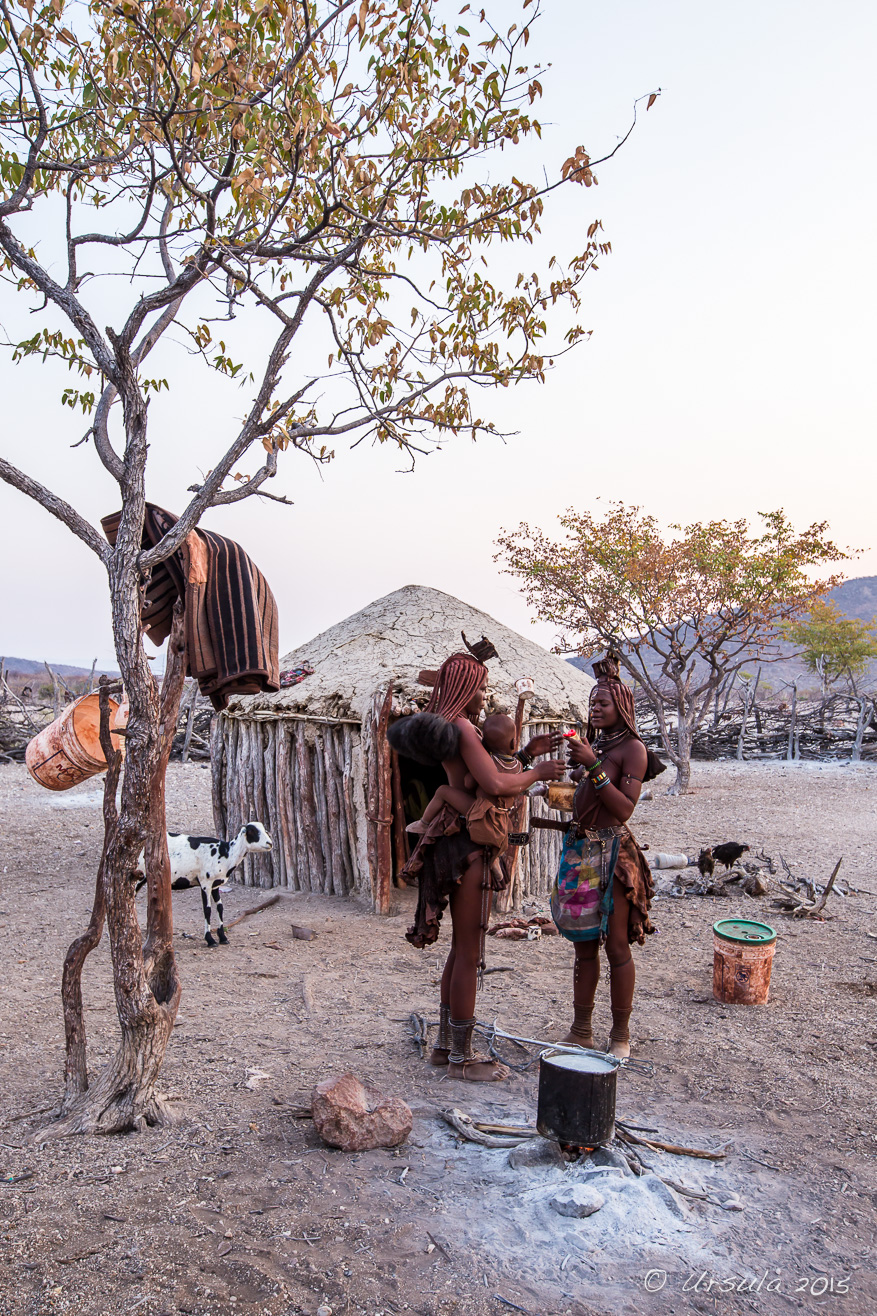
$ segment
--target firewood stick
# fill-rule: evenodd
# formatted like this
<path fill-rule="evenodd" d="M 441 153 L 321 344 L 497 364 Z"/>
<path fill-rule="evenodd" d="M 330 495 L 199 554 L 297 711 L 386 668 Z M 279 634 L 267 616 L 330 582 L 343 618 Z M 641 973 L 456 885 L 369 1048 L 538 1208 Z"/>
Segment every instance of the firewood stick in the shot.
<path fill-rule="evenodd" d="M 471 1118 L 463 1112 L 456 1108 L 439 1112 L 440 1116 L 464 1139 L 491 1148 L 515 1147 L 526 1137 L 533 1136 L 529 1133 L 525 1135 L 519 1133 L 511 1137 L 507 1136 L 499 1137 L 479 1131 Z"/>
<path fill-rule="evenodd" d="M 640 1138 L 619 1123 L 619 1128 L 624 1138 L 634 1144 L 644 1146 L 655 1151 L 663 1151 L 679 1155 L 684 1155 L 701 1159 L 716 1160 L 725 1159 L 726 1151 L 713 1152 L 685 1147 L 656 1140 Z"/>
<path fill-rule="evenodd" d="M 244 911 L 234 919 L 225 924 L 227 930 L 232 928 L 248 917 L 262 911 L 275 904 L 280 900 L 280 894 L 275 894 L 267 900 L 256 906 Z"/>
<path fill-rule="evenodd" d="M 535 1137 L 539 1134 L 536 1129 L 528 1126 L 487 1123 L 473 1121 L 473 1127 L 483 1133 L 527 1137 Z"/>
<path fill-rule="evenodd" d="M 840 867 L 844 858 L 842 855 L 837 862 L 819 901 L 812 910 L 807 911 L 810 914 L 814 914 L 822 910 L 833 887 Z"/>
<path fill-rule="evenodd" d="M 732 1205 L 723 1202 L 713 1194 L 700 1192 L 670 1179 L 659 1176 L 663 1182 L 676 1192 L 687 1197 L 707 1203 L 728 1210 L 743 1210 L 742 1206 L 736 1203 Z"/>

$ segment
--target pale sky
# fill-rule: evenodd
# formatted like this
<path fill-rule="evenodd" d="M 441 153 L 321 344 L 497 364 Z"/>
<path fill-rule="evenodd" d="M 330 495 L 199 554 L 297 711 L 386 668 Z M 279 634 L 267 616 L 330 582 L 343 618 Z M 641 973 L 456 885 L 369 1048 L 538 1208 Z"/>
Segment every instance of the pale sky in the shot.
<path fill-rule="evenodd" d="M 494 536 L 524 519 L 549 530 L 565 506 L 599 509 L 598 499 L 638 503 L 666 522 L 746 516 L 782 505 L 798 525 L 827 519 L 838 542 L 866 550 L 848 575 L 877 574 L 877 535 L 873 531 L 875 307 L 877 303 L 874 60 L 877 49 L 877 8 L 863 0 L 748 0 L 726 7 L 695 0 L 620 0 L 600 7 L 580 0 L 547 0 L 529 55 L 552 65 L 539 115 L 545 125 L 541 149 L 527 155 L 524 177 L 555 170 L 580 142 L 596 158 L 627 130 L 634 98 L 661 87 L 661 97 L 614 160 L 598 169 L 599 188 L 566 188 L 544 218 L 545 243 L 562 254 L 582 245 L 589 221 L 600 218 L 614 251 L 586 281 L 584 321 L 594 336 L 556 367 L 545 385 L 479 396 L 478 409 L 515 434 L 508 442 L 455 440 L 404 476 L 392 452 L 344 449 L 321 475 L 302 456 L 287 456 L 271 489 L 295 500 L 292 509 L 256 500 L 210 513 L 204 524 L 241 542 L 267 576 L 280 607 L 282 651 L 286 651 L 374 599 L 409 582 L 445 589 L 550 645 L 551 628 L 534 627 L 513 581 L 500 575 L 492 560 Z M 24 496 L 0 484 L 0 654 L 66 663 L 114 666 L 104 571 L 86 547 Z M 59 404 L 67 373 L 33 364 L 15 366 L 1 356 L 5 455 L 97 521 L 116 506 L 114 486 L 89 446 L 70 450 L 87 423 Z M 175 512 L 230 432 L 210 375 L 192 369 L 151 410 L 150 498 Z M 11 329 L 10 292 L 0 288 L 0 326 Z"/>

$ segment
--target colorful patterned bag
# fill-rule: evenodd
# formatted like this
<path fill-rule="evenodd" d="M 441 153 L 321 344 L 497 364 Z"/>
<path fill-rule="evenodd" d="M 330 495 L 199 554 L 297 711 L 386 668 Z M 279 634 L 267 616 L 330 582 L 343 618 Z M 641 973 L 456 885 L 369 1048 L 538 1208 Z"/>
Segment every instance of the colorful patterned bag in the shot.
<path fill-rule="evenodd" d="M 605 936 L 608 926 L 608 917 L 613 907 L 612 880 L 619 850 L 620 838 L 617 828 L 587 831 L 580 835 L 574 825 L 566 835 L 558 873 L 549 899 L 552 917 L 561 935 L 574 942 L 594 939 Z"/>

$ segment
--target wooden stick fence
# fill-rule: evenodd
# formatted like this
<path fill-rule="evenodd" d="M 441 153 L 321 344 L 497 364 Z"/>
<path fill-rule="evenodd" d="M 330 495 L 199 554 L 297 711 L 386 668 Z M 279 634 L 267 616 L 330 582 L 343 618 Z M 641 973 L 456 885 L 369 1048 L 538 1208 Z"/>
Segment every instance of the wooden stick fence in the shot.
<path fill-rule="evenodd" d="M 211 736 L 215 822 L 220 835 L 233 836 L 242 824 L 257 818 L 266 824 L 275 842 L 271 853 L 246 856 L 241 877 L 248 886 L 274 886 L 339 895 L 373 895 L 369 860 L 361 727 L 356 722 L 336 719 L 319 723 L 290 718 L 260 719 L 223 715 L 215 719 Z"/>
<path fill-rule="evenodd" d="M 393 886 L 406 853 L 396 819 L 401 810 L 401 784 L 385 734 L 393 706 L 389 692 L 377 692 L 363 725 L 346 719 L 309 720 L 301 715 L 257 718 L 224 714 L 214 719 L 211 735 L 214 815 L 218 834 L 231 837 L 243 823 L 257 818 L 265 823 L 275 840 L 272 853 L 246 856 L 241 877 L 246 884 L 342 895 L 356 894 L 370 899 L 377 912 L 389 912 L 393 901 Z M 515 906 L 530 897 L 545 896 L 553 881 L 560 855 L 561 833 L 534 830 L 530 846 L 519 849 L 510 898 Z M 525 729 L 527 738 L 548 731 L 553 723 L 532 723 Z M 552 816 L 540 798 L 527 806 L 539 816 Z"/>

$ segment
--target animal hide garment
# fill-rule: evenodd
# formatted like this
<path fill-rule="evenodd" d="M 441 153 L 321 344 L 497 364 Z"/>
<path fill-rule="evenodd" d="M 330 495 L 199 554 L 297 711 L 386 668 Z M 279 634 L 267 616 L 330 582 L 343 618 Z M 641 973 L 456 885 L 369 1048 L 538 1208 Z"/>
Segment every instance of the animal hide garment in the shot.
<path fill-rule="evenodd" d="M 655 779 L 657 776 L 666 771 L 667 765 L 653 750 L 647 748 L 647 768 L 643 778 L 644 783 Z"/>
<path fill-rule="evenodd" d="M 404 716 L 388 727 L 387 738 L 392 748 L 399 754 L 426 766 L 434 766 L 458 756 L 460 733 L 457 727 L 438 715 L 425 712 Z"/>

